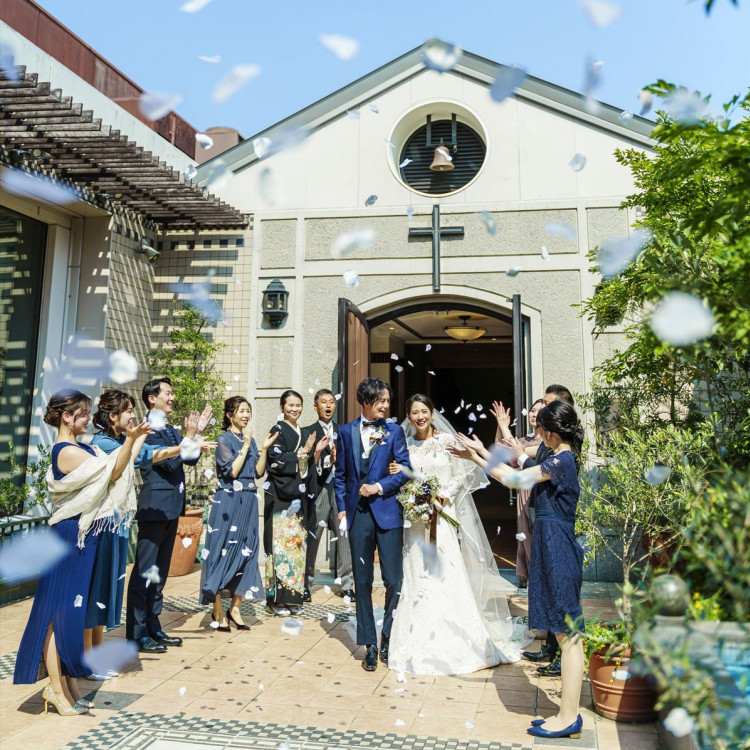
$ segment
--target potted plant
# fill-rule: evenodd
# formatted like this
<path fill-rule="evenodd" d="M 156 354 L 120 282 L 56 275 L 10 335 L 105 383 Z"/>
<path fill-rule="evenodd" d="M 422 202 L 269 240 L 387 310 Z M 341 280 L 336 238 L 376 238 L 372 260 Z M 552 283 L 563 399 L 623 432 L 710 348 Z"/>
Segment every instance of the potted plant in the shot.
<path fill-rule="evenodd" d="M 175 399 L 174 424 L 179 425 L 188 412 L 202 410 L 208 401 L 213 407 L 214 418 L 204 433 L 209 440 L 219 433 L 222 420 L 223 398 L 226 388 L 224 381 L 215 370 L 215 358 L 225 345 L 214 340 L 208 330 L 219 319 L 218 310 L 212 302 L 210 306 L 186 303 L 176 309 L 165 347 L 152 354 L 150 361 L 151 370 L 171 379 Z M 204 514 L 209 502 L 206 490 L 195 486 L 203 483 L 205 470 L 213 465 L 213 455 L 206 455 L 194 466 L 185 466 L 187 501 L 185 512 L 179 519 L 169 576 L 183 576 L 191 571 L 197 556 L 204 527 Z"/>

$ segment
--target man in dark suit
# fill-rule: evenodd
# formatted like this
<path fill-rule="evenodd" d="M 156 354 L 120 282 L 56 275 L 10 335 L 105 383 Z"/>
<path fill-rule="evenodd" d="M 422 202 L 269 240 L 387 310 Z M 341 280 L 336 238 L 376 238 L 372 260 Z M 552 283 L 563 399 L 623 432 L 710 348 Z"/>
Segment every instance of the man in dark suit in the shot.
<path fill-rule="evenodd" d="M 337 577 L 340 581 L 340 593 L 354 601 L 352 562 L 350 547 L 346 538 L 342 538 L 338 521 L 338 508 L 336 502 L 334 486 L 334 472 L 336 457 L 337 424 L 332 420 L 336 409 L 336 400 L 331 390 L 323 388 L 314 395 L 314 407 L 319 420 L 303 429 L 303 441 L 312 431 L 316 435 L 315 444 L 327 436 L 329 445 L 321 452 L 312 475 L 313 483 L 311 489 L 314 499 L 314 506 L 309 514 L 310 519 L 307 549 L 307 561 L 305 592 L 305 601 L 310 601 L 310 590 L 314 581 L 316 560 L 321 537 L 327 527 L 337 539 L 334 548 L 334 569 Z"/>
<path fill-rule="evenodd" d="M 551 661 L 548 666 L 540 667 L 537 671 L 541 674 L 548 676 L 557 676 L 561 675 L 560 648 L 555 635 L 548 632 L 545 642 L 541 649 L 535 652 L 527 651 L 522 653 L 526 659 L 537 662 L 544 661 Z M 515 440 L 503 441 L 515 451 L 519 468 L 530 468 L 541 464 L 554 452 L 543 443 L 539 446 L 535 459 L 528 456 L 519 442 Z M 569 389 L 559 384 L 552 384 L 547 387 L 543 398 L 545 407 L 557 400 L 565 401 L 574 407 L 574 399 Z M 529 501 L 530 520 L 533 531 L 535 500 L 539 485 L 535 485 L 532 489 Z"/>
<path fill-rule="evenodd" d="M 345 518 L 353 562 L 353 573 L 357 599 L 356 617 L 357 627 L 357 643 L 367 646 L 362 666 L 368 672 L 377 668 L 378 650 L 372 603 L 372 590 L 374 575 L 374 554 L 377 547 L 386 595 L 380 650 L 381 661 L 387 665 L 390 632 L 403 578 L 403 515 L 397 496 L 398 489 L 409 479 L 405 473 L 390 474 L 389 465 L 394 461 L 404 467 L 411 467 L 404 433 L 399 425 L 386 421 L 391 397 L 390 386 L 380 379 L 368 378 L 358 386 L 357 399 L 362 408 L 362 416 L 339 428 L 337 446 L 337 460 L 334 480 L 339 524 Z"/>
<path fill-rule="evenodd" d="M 140 492 L 136 519 L 138 523 L 138 537 L 135 559 L 128 586 L 126 617 L 126 637 L 137 642 L 141 651 L 149 653 L 164 653 L 167 646 L 178 646 L 182 644 L 181 638 L 168 636 L 163 630 L 159 621 L 163 599 L 163 590 L 168 573 L 179 517 L 185 512 L 185 483 L 184 464 L 195 465 L 200 455 L 185 461 L 180 455 L 180 444 L 183 439 L 166 420 L 173 409 L 174 396 L 169 378 L 159 378 L 147 382 L 142 391 L 142 398 L 149 411 L 148 418 L 155 430 L 146 441 L 162 449 L 154 451 L 154 463 L 140 468 L 143 484 Z M 185 437 L 196 441 L 198 452 L 206 452 L 216 445 L 207 442 L 197 433 L 206 426 L 212 413 L 208 406 L 200 416 L 197 411 L 192 413 L 184 421 Z"/>

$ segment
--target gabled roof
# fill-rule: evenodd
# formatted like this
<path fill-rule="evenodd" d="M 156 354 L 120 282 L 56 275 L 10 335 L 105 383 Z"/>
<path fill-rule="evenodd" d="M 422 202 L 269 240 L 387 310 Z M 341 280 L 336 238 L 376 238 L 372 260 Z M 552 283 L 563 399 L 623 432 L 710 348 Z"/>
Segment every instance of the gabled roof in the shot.
<path fill-rule="evenodd" d="M 422 45 L 414 49 L 258 133 L 202 165 L 198 171 L 198 181 L 205 177 L 208 165 L 220 158 L 235 174 L 259 159 L 252 144 L 254 139 L 264 136 L 274 141 L 274 136 L 297 131 L 308 134 L 373 98 L 421 73 L 425 69 L 422 58 Z M 515 92 L 514 96 L 545 106 L 647 147 L 655 144 L 650 135 L 655 123 L 645 118 L 636 115 L 625 125 L 618 120 L 623 110 L 600 101 L 599 114 L 593 115 L 586 109 L 586 96 L 533 76 L 527 76 Z M 450 73 L 466 77 L 488 86 L 494 82 L 499 70 L 509 67 L 464 50 L 461 58 Z"/>

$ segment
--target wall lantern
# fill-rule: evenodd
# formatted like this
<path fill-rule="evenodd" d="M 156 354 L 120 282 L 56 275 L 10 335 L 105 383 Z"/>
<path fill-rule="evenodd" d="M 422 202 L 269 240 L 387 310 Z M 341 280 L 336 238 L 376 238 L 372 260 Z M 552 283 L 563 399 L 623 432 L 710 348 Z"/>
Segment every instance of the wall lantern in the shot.
<path fill-rule="evenodd" d="M 272 328 L 279 328 L 288 315 L 288 301 L 289 293 L 285 288 L 283 284 L 278 278 L 274 278 L 263 292 L 263 314 Z"/>

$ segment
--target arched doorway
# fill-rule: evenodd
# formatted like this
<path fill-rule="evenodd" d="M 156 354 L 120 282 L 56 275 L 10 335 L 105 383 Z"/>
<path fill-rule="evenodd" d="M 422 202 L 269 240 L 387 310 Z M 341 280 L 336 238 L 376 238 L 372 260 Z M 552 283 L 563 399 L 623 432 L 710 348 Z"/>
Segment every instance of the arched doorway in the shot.
<path fill-rule="evenodd" d="M 367 376 L 379 377 L 387 381 L 393 389 L 391 415 L 400 421 L 405 418 L 405 402 L 414 392 L 428 395 L 457 431 L 476 434 L 487 446 L 495 440 L 496 423 L 489 410 L 494 400 L 502 401 L 518 417 L 514 429 L 517 435 L 524 434 L 527 422 L 521 410 L 527 407 L 531 390 L 531 327 L 529 317 L 523 311 L 520 296 L 514 296 L 508 305 L 493 304 L 465 294 L 416 296 L 413 291 L 407 299 L 384 301 L 375 300 L 361 309 L 345 299 L 339 299 L 339 362 L 340 422 L 354 419 L 360 413 L 355 394 L 358 383 Z M 475 498 L 499 566 L 511 569 L 515 563 L 515 495 L 494 481 Z"/>

